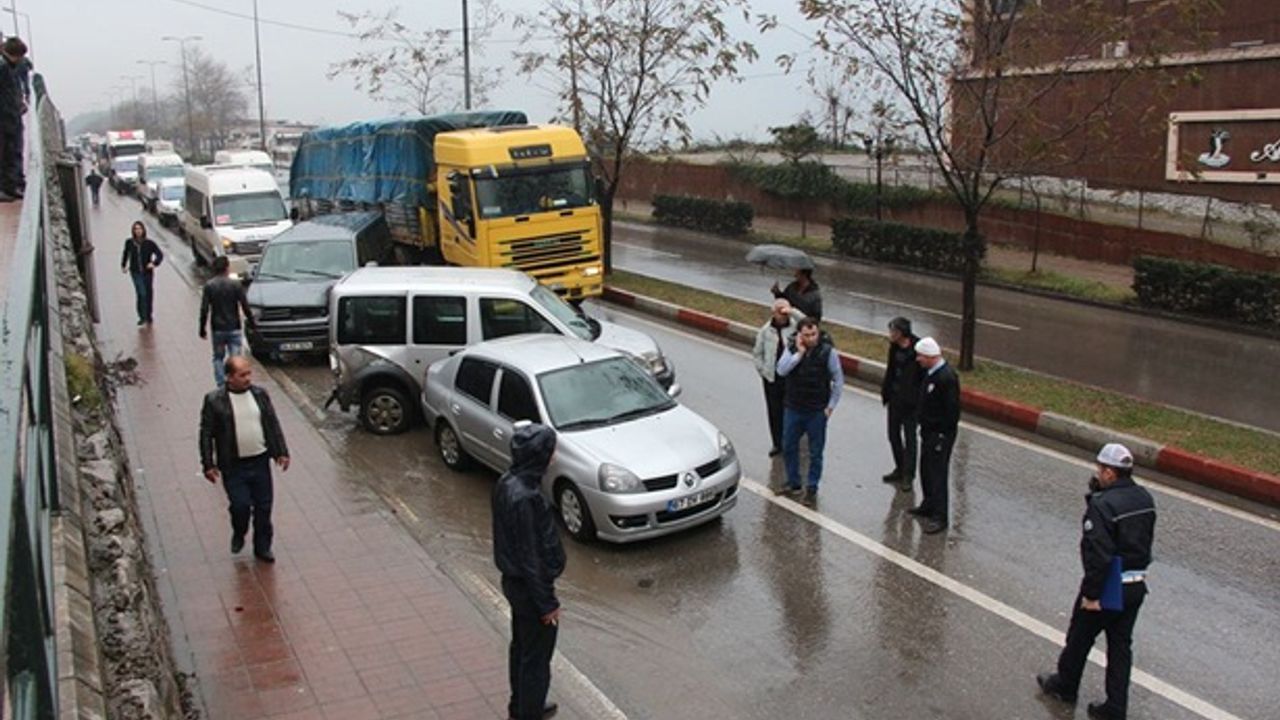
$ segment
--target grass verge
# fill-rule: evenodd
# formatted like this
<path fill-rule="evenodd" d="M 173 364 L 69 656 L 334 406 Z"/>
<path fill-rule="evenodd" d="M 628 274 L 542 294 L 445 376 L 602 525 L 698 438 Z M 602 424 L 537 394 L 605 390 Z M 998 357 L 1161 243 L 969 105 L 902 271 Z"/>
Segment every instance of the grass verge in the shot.
<path fill-rule="evenodd" d="M 79 397 L 78 405 L 87 410 L 95 410 L 101 407 L 103 403 L 101 391 L 98 385 L 95 367 L 92 360 L 83 356 L 75 354 L 69 354 L 65 356 L 64 363 L 69 394 L 72 399 Z"/>
<path fill-rule="evenodd" d="M 974 371 L 962 374 L 962 383 L 966 387 L 1191 451 L 1208 457 L 1280 476 L 1280 442 L 1272 435 L 1100 389 L 989 361 L 980 361 Z M 765 303 L 756 304 L 644 276 L 615 270 L 607 282 L 610 286 L 751 325 L 761 324 L 767 313 Z M 884 338 L 833 323 L 824 323 L 840 351 L 883 362 L 887 348 Z"/>

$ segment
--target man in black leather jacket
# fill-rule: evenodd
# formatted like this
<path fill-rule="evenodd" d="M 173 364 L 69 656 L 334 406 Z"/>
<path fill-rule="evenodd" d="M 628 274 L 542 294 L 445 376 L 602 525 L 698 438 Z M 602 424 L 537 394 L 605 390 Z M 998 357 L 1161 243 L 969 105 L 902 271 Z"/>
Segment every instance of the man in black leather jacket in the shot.
<path fill-rule="evenodd" d="M 273 527 L 271 521 L 273 486 L 270 461 L 274 460 L 282 471 L 287 471 L 290 463 L 289 452 L 276 412 L 266 390 L 252 384 L 251 366 L 245 357 L 233 356 L 226 360 L 227 385 L 205 394 L 201 414 L 199 437 L 200 458 L 204 475 L 211 484 L 222 481 L 228 497 L 232 526 L 231 553 L 242 550 L 252 517 L 255 556 L 263 562 L 274 563 L 272 551 Z"/>
<path fill-rule="evenodd" d="M 510 699 L 507 715 L 515 720 L 533 720 L 553 715 L 558 707 L 545 703 L 550 683 L 550 664 L 554 652 L 561 610 L 553 583 L 565 568 L 565 557 L 551 509 L 539 488 L 555 451 L 556 435 L 549 427 L 530 423 L 518 423 L 511 442 L 512 465 L 495 486 L 492 501 L 494 561 L 502 576 L 502 590 L 511 606 L 512 638 L 509 651 Z"/>
<path fill-rule="evenodd" d="M 1097 473 L 1090 481 L 1080 549 L 1084 573 L 1056 673 L 1038 675 L 1037 680 L 1044 693 L 1068 703 L 1074 703 L 1088 655 L 1098 634 L 1107 633 L 1106 701 L 1087 706 L 1088 717 L 1103 720 L 1125 720 L 1132 660 L 1132 635 L 1140 607 L 1147 592 L 1146 575 L 1151 560 L 1156 512 L 1152 495 L 1132 480 L 1133 457 L 1127 448 L 1117 443 L 1104 446 L 1097 457 Z"/>

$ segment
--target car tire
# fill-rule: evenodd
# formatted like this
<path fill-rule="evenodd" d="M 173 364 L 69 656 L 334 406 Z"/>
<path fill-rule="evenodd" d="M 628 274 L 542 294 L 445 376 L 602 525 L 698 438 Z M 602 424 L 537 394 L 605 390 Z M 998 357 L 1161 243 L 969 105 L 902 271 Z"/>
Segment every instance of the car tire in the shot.
<path fill-rule="evenodd" d="M 562 479 L 555 485 L 555 502 L 561 524 L 565 529 L 576 541 L 584 543 L 593 541 L 596 537 L 596 531 L 589 507 L 581 493 L 572 482 L 566 479 Z"/>
<path fill-rule="evenodd" d="M 249 343 L 250 352 L 252 356 L 264 365 L 268 365 L 276 363 L 279 358 L 277 354 L 264 344 L 259 344 Z"/>
<path fill-rule="evenodd" d="M 440 419 L 437 424 L 435 439 L 437 447 L 441 460 L 450 470 L 459 471 L 467 470 L 471 465 L 471 457 L 463 447 L 459 436 L 447 420 Z"/>
<path fill-rule="evenodd" d="M 371 388 L 364 393 L 361 403 L 361 422 L 368 431 L 377 435 L 392 435 L 402 433 L 408 429 L 412 416 L 412 409 L 405 394 L 397 388 L 385 384 Z"/>

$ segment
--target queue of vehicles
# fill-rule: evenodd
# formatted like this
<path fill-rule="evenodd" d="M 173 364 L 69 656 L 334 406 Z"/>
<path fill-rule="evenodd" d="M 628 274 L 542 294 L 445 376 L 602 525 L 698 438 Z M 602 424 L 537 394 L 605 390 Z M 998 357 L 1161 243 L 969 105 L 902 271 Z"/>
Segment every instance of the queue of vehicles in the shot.
<path fill-rule="evenodd" d="M 602 292 L 602 221 L 584 144 L 572 128 L 529 125 L 522 112 L 488 112 L 366 123 L 311 131 L 300 137 L 290 172 L 291 213 L 275 180 L 270 156 L 257 151 L 219 151 L 212 165 L 186 167 L 170 148 L 142 148 L 133 158 L 136 179 L 117 181 L 189 241 L 197 264 L 227 255 L 234 275 L 244 280 L 253 321 L 246 330 L 251 351 L 262 360 L 280 360 L 294 353 L 327 353 L 336 383 L 331 402 L 356 411 L 365 430 L 377 434 L 401 433 L 421 418 L 430 425 L 444 464 L 458 470 L 472 460 L 501 471 L 513 423 L 533 419 L 557 429 L 561 448 L 543 489 L 575 539 L 637 540 L 676 531 L 713 519 L 734 506 L 740 471 L 731 442 L 705 420 L 678 404 L 674 368 L 650 336 L 587 316 L 576 304 Z"/>

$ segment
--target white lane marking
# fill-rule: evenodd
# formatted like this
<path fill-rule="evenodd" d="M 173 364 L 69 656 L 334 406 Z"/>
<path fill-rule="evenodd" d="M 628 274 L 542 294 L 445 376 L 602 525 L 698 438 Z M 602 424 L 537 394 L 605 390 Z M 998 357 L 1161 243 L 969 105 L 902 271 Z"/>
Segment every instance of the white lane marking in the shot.
<path fill-rule="evenodd" d="M 562 693 L 568 685 L 570 697 L 575 700 L 571 705 L 574 709 L 585 711 L 586 717 L 603 720 L 627 720 L 626 714 L 618 707 L 581 671 L 557 649 L 553 659 L 554 676 L 565 679 L 557 684 Z M 473 595 L 490 606 L 506 620 L 510 621 L 510 609 L 504 597 L 487 580 L 468 570 L 457 570 L 457 581 L 471 589 Z"/>
<path fill-rule="evenodd" d="M 615 244 L 626 248 L 630 251 L 634 251 L 655 256 L 679 259 L 684 257 L 683 255 L 666 251 L 658 250 L 645 246 L 625 242 L 615 241 Z"/>
<path fill-rule="evenodd" d="M 775 496 L 768 487 L 744 477 L 740 482 L 741 486 L 766 501 L 770 502 L 931 583 L 1034 634 L 1059 646 L 1064 645 L 1064 633 L 1045 623 L 982 592 L 886 546 L 838 522 L 785 497 Z M 1209 720 L 1241 720 L 1239 717 L 1217 707 L 1150 674 L 1135 668 L 1130 676 L 1133 682 Z M 1105 666 L 1106 655 L 1096 648 L 1091 651 L 1089 658 L 1095 665 Z"/>
<path fill-rule="evenodd" d="M 963 319 L 961 315 L 950 312 L 871 295 L 846 290 L 847 295 L 881 304 L 912 309 L 958 320 Z M 1015 332 L 1021 331 L 1021 327 L 978 318 L 977 322 L 988 326 Z"/>
<path fill-rule="evenodd" d="M 1280 532 L 1280 521 L 1231 506 L 1218 501 L 1163 484 L 1155 480 L 1134 475 L 1147 488 L 1233 518 L 1251 523 L 1272 531 Z M 961 425 L 968 430 L 1089 470 L 1095 469 L 1092 462 L 987 427 L 962 420 Z M 749 358 L 751 353 L 738 347 L 720 343 L 685 330 L 632 312 L 626 312 L 623 306 L 601 305 L 637 321 L 705 345 Z M 852 384 L 846 384 L 847 391 L 878 400 L 877 394 Z"/>

